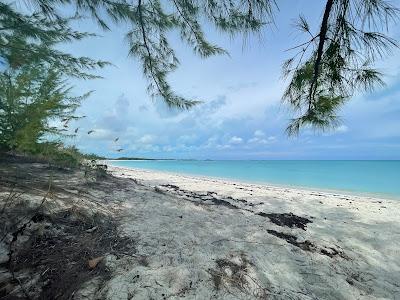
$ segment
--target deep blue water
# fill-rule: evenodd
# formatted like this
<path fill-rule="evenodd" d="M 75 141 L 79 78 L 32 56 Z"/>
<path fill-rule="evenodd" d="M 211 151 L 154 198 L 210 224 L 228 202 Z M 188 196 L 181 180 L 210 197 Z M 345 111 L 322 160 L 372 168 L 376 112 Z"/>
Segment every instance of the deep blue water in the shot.
<path fill-rule="evenodd" d="M 400 161 L 318 161 L 314 160 L 288 161 L 208 161 L 186 160 L 156 160 L 154 161 L 112 161 L 112 165 L 127 167 L 147 169 L 198 175 L 224 178 L 256 183 L 262 183 L 329 190 L 334 190 L 381 195 L 400 199 Z"/>

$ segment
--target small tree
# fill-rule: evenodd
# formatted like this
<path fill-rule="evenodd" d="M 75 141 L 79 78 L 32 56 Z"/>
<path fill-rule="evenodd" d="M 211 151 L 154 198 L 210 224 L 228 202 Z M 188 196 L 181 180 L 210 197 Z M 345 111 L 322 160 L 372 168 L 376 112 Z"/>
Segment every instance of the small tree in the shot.
<path fill-rule="evenodd" d="M 84 32 L 80 32 L 72 30 L 70 23 L 78 17 L 68 18 L 51 18 L 40 13 L 28 15 L 17 12 L 8 4 L 0 3 L 0 62 L 1 66 L 0 81 L 0 147 L 7 150 L 17 150 L 34 153 L 43 153 L 43 147 L 55 149 L 62 137 L 68 136 L 66 128 L 72 119 L 76 119 L 75 112 L 83 99 L 87 97 L 90 93 L 77 97 L 73 96 L 71 88 L 67 83 L 69 78 L 89 79 L 100 78 L 90 72 L 109 63 L 102 61 L 97 61 L 87 57 L 77 57 L 56 49 L 58 44 L 72 42 L 95 35 Z M 52 143 L 43 143 L 49 139 Z"/>
<path fill-rule="evenodd" d="M 64 127 L 68 126 L 69 120 L 76 119 L 75 112 L 81 102 L 88 94 L 78 97 L 71 96 L 71 88 L 67 86 L 61 72 L 56 68 L 51 65 L 41 64 L 27 64 L 16 69 L 10 68 L 0 74 L 0 145 L 3 149 L 12 150 L 14 149 L 26 152 L 36 153 L 41 151 L 40 145 L 44 140 L 49 138 L 55 141 L 66 136 Z M 58 123 L 60 126 L 53 126 Z"/>

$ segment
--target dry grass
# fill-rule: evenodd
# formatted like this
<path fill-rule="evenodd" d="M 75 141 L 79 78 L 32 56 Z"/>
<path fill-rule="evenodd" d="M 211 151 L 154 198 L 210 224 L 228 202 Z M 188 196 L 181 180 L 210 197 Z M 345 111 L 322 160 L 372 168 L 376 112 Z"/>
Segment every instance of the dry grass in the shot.
<path fill-rule="evenodd" d="M 54 171 L 51 167 L 41 164 L 35 165 L 23 162 L 15 163 L 8 161 L 0 162 L 0 186 L 4 192 L 0 194 L 0 215 L 2 220 L 0 230 L 1 246 L 6 247 L 9 260 L 0 264 L 0 274 L 7 274 L 0 277 L 0 299 L 70 299 L 84 284 L 93 279 L 100 283 L 109 277 L 110 273 L 102 262 L 94 268 L 88 268 L 89 259 L 111 255 L 119 256 L 135 254 L 135 241 L 130 238 L 122 236 L 118 228 L 119 225 L 112 212 L 108 213 L 105 204 L 84 195 L 84 190 L 87 185 L 82 171 L 76 170 L 67 171 L 59 170 Z M 77 182 L 82 182 L 79 188 L 83 193 L 71 194 L 69 189 L 78 187 Z M 53 179 L 53 184 L 49 185 L 49 178 Z M 102 183 L 97 182 L 99 192 Z M 102 207 L 102 210 L 88 208 Z"/>
<path fill-rule="evenodd" d="M 102 263 L 92 270 L 88 266 L 88 260 L 111 254 L 118 256 L 123 255 L 130 255 L 135 253 L 135 242 L 129 238 L 121 237 L 116 224 L 112 219 L 101 215 L 82 218 L 75 212 L 65 211 L 54 215 L 37 214 L 32 220 L 31 228 L 35 228 L 35 232 L 30 232 L 28 240 L 20 246 L 13 250 L 13 254 L 9 262 L 8 269 L 17 276 L 23 274 L 24 279 L 20 283 L 25 289 L 27 294 L 39 299 L 68 299 L 89 280 L 95 278 L 107 279 L 109 273 Z M 28 284 L 35 277 L 35 285 Z M 13 299 L 14 295 L 10 293 L 9 297 L 3 299 Z"/>

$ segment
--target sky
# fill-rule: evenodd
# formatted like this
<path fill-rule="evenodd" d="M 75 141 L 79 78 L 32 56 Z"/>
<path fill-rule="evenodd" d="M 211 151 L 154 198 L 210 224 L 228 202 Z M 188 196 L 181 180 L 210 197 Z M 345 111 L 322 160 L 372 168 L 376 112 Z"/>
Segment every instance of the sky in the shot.
<path fill-rule="evenodd" d="M 203 103 L 187 112 L 170 109 L 159 99 L 153 100 L 146 92 L 147 83 L 142 74 L 140 63 L 128 55 L 128 46 L 123 36 L 127 29 L 122 26 L 112 28 L 111 32 L 101 32 L 102 36 L 65 46 L 64 50 L 76 55 L 84 55 L 112 62 L 113 65 L 98 72 L 104 79 L 74 82 L 76 94 L 81 94 L 89 90 L 95 91 L 83 104 L 77 113 L 87 116 L 71 125 L 71 130 L 79 126 L 78 136 L 67 142 L 75 145 L 84 152 L 113 157 L 124 156 L 158 158 L 210 159 L 252 159 L 400 159 L 400 49 L 378 64 L 379 70 L 385 73 L 386 86 L 370 94 L 355 95 L 341 110 L 342 122 L 335 130 L 323 133 L 305 129 L 298 137 L 290 138 L 285 133 L 285 129 L 292 115 L 281 99 L 286 83 L 281 77 L 281 63 L 291 55 L 286 50 L 302 42 L 307 38 L 294 30 L 293 23 L 300 13 L 309 19 L 313 31 L 318 29 L 325 1 L 295 0 L 280 0 L 274 26 L 269 26 L 258 36 L 231 38 L 206 27 L 207 38 L 228 50 L 229 55 L 202 59 L 194 55 L 191 49 L 180 41 L 179 37 L 171 34 L 172 44 L 181 62 L 179 69 L 169 76 L 169 81 L 176 92 L 185 96 L 202 99 Z M 91 32 L 99 32 L 98 26 L 90 21 L 79 22 L 79 29 Z M 400 28 L 393 26 L 388 30 L 391 36 L 400 40 Z M 400 0 L 392 2 L 400 7 Z M 90 130 L 95 130 L 91 135 L 86 134 Z"/>

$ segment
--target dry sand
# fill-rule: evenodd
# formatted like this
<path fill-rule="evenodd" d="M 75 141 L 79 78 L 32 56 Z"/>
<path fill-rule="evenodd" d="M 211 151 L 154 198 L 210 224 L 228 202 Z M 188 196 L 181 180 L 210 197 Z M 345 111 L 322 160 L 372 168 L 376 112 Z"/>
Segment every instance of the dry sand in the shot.
<path fill-rule="evenodd" d="M 109 283 L 110 289 L 108 294 L 111 299 L 114 292 L 120 295 L 136 295 L 132 299 L 161 299 L 162 294 L 168 298 L 201 299 L 253 299 L 257 298 L 296 299 L 400 299 L 400 201 L 268 186 L 150 171 L 110 167 L 114 176 L 132 178 L 151 189 L 155 189 L 158 194 L 127 201 L 132 221 L 124 223 L 124 232 L 139 233 L 140 247 L 138 251 L 148 256 L 149 267 L 143 268 L 129 267 Z"/>
<path fill-rule="evenodd" d="M 87 182 L 82 171 L 54 171 L 41 164 L 0 165 L 0 196 L 7 195 L 12 177 L 18 182 L 22 200 L 29 201 L 36 208 L 46 190 L 46 180 L 52 177 L 54 186 L 40 218 L 30 224 L 18 238 L 18 245 L 35 253 L 35 257 L 16 249 L 13 257 L 15 275 L 32 299 L 45 295 L 64 295 L 63 299 L 297 299 L 400 299 L 400 201 L 275 187 L 149 171 L 109 167 L 114 177 L 107 177 L 96 182 Z M 16 295 L 23 296 L 21 288 L 7 270 L 7 255 L 12 234 L 8 234 L 0 244 L 0 299 L 2 289 L 9 294 L 3 299 L 15 299 Z M 108 223 L 90 224 L 87 214 L 110 218 L 118 223 L 118 231 L 108 231 Z M 89 258 L 101 262 L 90 271 L 86 264 Z M 54 245 L 58 247 L 38 249 L 38 245 Z M 77 274 L 81 277 L 80 282 L 69 280 Z M 38 261 L 35 265 L 26 260 L 27 256 Z M 80 218 L 76 211 L 86 212 Z M 62 279 L 48 274 L 58 274 Z M 55 215 L 63 217 L 56 220 Z"/>

